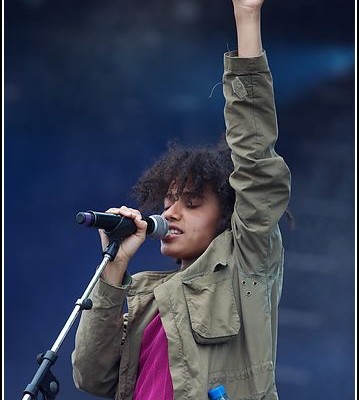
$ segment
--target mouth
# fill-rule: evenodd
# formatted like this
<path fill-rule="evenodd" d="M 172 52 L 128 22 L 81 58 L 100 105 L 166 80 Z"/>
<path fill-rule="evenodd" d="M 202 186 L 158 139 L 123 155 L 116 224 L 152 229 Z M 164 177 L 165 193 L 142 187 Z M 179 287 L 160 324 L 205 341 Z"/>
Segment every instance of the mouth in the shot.
<path fill-rule="evenodd" d="M 183 234 L 183 231 L 176 227 L 172 227 L 170 226 L 168 231 L 167 234 L 164 239 L 173 238 Z"/>

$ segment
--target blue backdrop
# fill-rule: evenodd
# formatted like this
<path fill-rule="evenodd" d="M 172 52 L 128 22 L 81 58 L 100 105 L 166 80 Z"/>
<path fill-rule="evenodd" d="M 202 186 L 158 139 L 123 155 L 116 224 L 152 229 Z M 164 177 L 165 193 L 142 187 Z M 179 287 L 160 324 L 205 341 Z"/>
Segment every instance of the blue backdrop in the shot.
<path fill-rule="evenodd" d="M 230 0 L 156 0 L 149 2 L 134 0 L 62 0 L 5 0 L 4 183 L 4 390 L 4 399 L 18 399 L 37 370 L 36 355 L 51 347 L 101 260 L 97 231 L 84 228 L 75 223 L 76 212 L 92 209 L 102 211 L 113 205 L 132 204 L 129 193 L 138 176 L 165 148 L 170 137 L 184 144 L 215 143 L 224 129 L 221 82 L 223 53 L 235 47 L 235 33 Z M 297 225 L 292 231 L 285 221 L 281 222 L 286 250 L 286 272 L 280 311 L 277 378 L 280 398 L 295 400 L 348 400 L 354 398 L 354 298 L 355 294 L 354 243 L 354 1 L 344 6 L 340 0 L 283 2 L 268 0 L 263 8 L 263 40 L 274 77 L 280 135 L 278 150 L 287 160 L 293 175 L 291 208 Z M 94 397 L 76 390 L 73 383 L 70 358 L 77 321 L 60 348 L 58 360 L 53 370 L 61 385 L 59 399 L 84 400 Z M 131 271 L 170 268 L 173 262 L 160 256 L 158 242 L 147 241 L 132 263 Z"/>

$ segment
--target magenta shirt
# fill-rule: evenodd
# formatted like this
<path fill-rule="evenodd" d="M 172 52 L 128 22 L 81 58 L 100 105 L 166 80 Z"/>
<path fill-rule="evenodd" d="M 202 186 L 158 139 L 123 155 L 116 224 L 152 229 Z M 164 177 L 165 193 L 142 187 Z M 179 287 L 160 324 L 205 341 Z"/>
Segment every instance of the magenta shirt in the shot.
<path fill-rule="evenodd" d="M 173 390 L 172 379 L 170 374 L 168 356 L 168 344 L 166 335 L 158 312 L 154 318 L 145 329 L 142 337 L 137 378 L 133 400 L 173 400 Z"/>

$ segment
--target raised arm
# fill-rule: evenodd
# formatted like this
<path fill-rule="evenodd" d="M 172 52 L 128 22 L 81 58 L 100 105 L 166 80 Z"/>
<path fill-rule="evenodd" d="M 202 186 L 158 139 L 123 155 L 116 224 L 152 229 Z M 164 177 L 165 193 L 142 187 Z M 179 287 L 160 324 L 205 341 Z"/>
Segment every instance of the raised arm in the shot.
<path fill-rule="evenodd" d="M 273 269 L 278 267 L 282 252 L 282 246 L 278 223 L 288 204 L 290 191 L 290 172 L 284 160 L 275 152 L 275 146 L 278 136 L 278 131 L 272 79 L 265 53 L 262 48 L 260 24 L 260 12 L 263 0 L 233 0 L 239 50 L 225 54 L 223 83 L 226 102 L 224 111 L 226 124 L 227 142 L 232 151 L 234 169 L 229 182 L 236 192 L 236 202 L 232 222 L 232 227 L 239 258 L 238 263 L 246 274 L 266 274 L 274 272 Z"/>

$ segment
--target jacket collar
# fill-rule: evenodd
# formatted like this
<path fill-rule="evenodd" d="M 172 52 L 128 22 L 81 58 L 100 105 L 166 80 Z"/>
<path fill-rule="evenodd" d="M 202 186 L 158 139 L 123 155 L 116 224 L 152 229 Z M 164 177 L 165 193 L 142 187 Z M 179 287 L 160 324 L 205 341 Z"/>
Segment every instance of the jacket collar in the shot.
<path fill-rule="evenodd" d="M 182 271 L 182 281 L 188 281 L 196 277 L 201 276 L 212 273 L 227 266 L 229 262 L 229 258 L 232 253 L 231 249 L 232 237 L 231 232 L 227 230 L 215 238 L 211 243 L 204 253 L 194 262 L 186 269 Z"/>
<path fill-rule="evenodd" d="M 128 293 L 130 297 L 141 293 L 146 294 L 152 293 L 157 286 L 168 281 L 174 276 L 179 276 L 182 282 L 187 282 L 197 277 L 207 275 L 226 267 L 229 262 L 229 258 L 233 251 L 232 246 L 233 237 L 231 233 L 228 229 L 214 239 L 206 250 L 200 257 L 184 270 L 158 271 L 145 271 L 134 274 L 132 278 L 132 283 Z"/>

